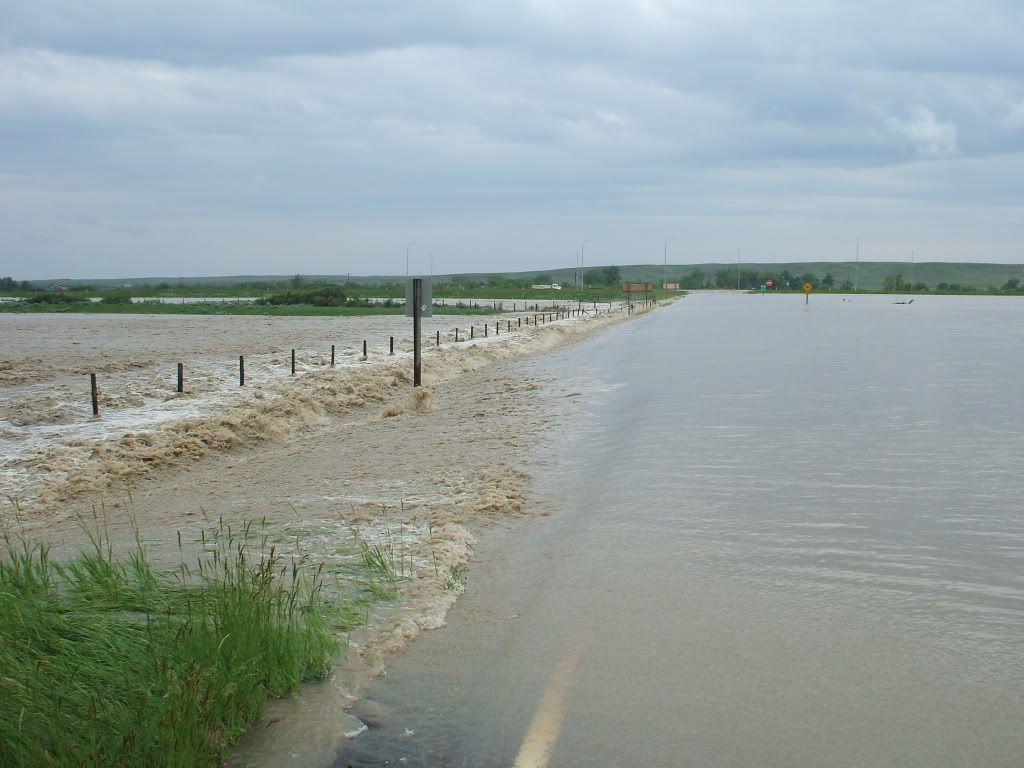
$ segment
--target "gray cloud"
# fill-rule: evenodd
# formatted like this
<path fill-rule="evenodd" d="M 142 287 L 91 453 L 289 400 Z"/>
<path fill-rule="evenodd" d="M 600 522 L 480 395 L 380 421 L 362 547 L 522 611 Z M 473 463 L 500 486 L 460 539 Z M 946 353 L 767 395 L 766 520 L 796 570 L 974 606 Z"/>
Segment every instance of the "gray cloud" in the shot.
<path fill-rule="evenodd" d="M 681 262 L 725 258 L 746 244 L 752 259 L 845 258 L 857 233 L 877 244 L 876 258 L 904 258 L 909 243 L 925 259 L 1021 260 L 1024 153 L 1024 57 L 1016 38 L 1024 13 L 1016 2 L 864 3 L 767 4 L 750 1 L 536 0 L 499 5 L 452 0 L 428 3 L 316 2 L 40 2 L 5 6 L 0 63 L 0 272 L 22 276 L 161 273 L 169 260 L 183 273 L 401 271 L 407 241 L 426 242 L 441 270 L 526 269 L 571 264 L 580 239 L 604 262 L 655 261 L 664 237 L 685 234 L 672 247 Z"/>

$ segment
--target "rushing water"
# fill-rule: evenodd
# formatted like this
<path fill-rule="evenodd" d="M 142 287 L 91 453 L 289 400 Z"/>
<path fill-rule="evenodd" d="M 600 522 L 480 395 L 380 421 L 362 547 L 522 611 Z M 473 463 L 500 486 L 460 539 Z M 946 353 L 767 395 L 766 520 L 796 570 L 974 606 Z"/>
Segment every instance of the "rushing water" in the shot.
<path fill-rule="evenodd" d="M 376 765 L 400 756 L 410 765 L 510 765 L 553 667 L 568 644 L 582 648 L 550 765 L 636 764 L 655 765 L 1024 765 L 1024 445 L 1024 300 L 920 296 L 913 304 L 896 305 L 887 297 L 773 296 L 699 294 L 532 364 L 533 370 L 566 382 L 567 410 L 557 468 L 538 481 L 541 491 L 564 498 L 566 509 L 483 554 L 508 572 L 487 577 L 451 613 L 449 628 L 421 641 L 371 695 L 394 709 L 395 733 L 371 732 L 344 751 L 337 765 Z"/>

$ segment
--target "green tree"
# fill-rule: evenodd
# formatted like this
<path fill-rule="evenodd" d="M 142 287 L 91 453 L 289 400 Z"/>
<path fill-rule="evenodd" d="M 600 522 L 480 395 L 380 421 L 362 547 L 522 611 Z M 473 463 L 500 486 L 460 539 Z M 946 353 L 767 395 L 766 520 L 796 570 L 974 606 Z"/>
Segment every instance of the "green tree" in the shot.
<path fill-rule="evenodd" d="M 832 273 L 826 273 L 822 280 L 822 286 L 827 290 L 831 291 L 835 283 L 835 279 Z"/>
<path fill-rule="evenodd" d="M 694 269 L 682 279 L 682 287 L 688 289 L 701 289 L 705 287 L 706 283 L 706 276 L 704 272 L 698 269 Z"/>
<path fill-rule="evenodd" d="M 884 290 L 887 292 L 899 292 L 905 289 L 906 284 L 905 284 L 902 273 L 891 273 L 884 278 L 883 283 Z"/>
<path fill-rule="evenodd" d="M 1021 287 L 1020 280 L 1016 278 L 1011 278 L 999 289 L 1003 293 L 1016 293 L 1021 291 Z"/>
<path fill-rule="evenodd" d="M 606 286 L 614 286 L 621 282 L 621 272 L 619 267 L 612 265 L 613 266 L 605 267 L 602 271 L 601 282 Z"/>

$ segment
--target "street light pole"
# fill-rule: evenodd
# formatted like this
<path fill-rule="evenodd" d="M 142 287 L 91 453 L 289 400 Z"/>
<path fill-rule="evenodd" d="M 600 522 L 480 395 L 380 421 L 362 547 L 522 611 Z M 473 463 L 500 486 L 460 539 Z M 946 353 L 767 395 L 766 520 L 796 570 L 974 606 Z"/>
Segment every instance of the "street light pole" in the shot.
<path fill-rule="evenodd" d="M 856 240 L 855 265 L 855 271 L 854 290 L 855 294 L 858 290 L 859 282 L 859 235 Z"/>
<path fill-rule="evenodd" d="M 579 289 L 582 290 L 583 280 L 584 258 L 584 245 L 590 241 L 585 239 L 581 244 L 580 253 L 579 281 Z"/>
<path fill-rule="evenodd" d="M 667 286 L 668 282 L 667 277 L 667 247 L 668 243 L 672 240 L 678 239 L 677 237 L 673 236 L 666 239 L 664 243 L 664 270 L 663 289 L 667 290 Z"/>
<path fill-rule="evenodd" d="M 406 250 L 406 275 L 408 279 L 409 273 L 409 250 L 413 244 L 414 246 L 416 242 L 412 242 L 407 245 Z"/>

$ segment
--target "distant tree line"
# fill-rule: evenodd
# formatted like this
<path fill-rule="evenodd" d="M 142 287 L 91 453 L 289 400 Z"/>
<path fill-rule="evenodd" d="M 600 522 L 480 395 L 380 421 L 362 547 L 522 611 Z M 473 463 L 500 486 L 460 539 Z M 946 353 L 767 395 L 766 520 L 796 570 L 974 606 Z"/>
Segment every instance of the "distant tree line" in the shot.
<path fill-rule="evenodd" d="M 282 292 L 278 292 L 257 300 L 257 304 L 280 306 L 285 305 L 308 305 L 316 307 L 362 306 L 369 302 L 362 298 L 348 296 L 342 286 L 335 284 L 321 283 L 303 287 L 302 282 L 293 280 L 291 289 Z M 385 305 L 390 305 L 391 301 L 387 300 Z"/>
<path fill-rule="evenodd" d="M 34 289 L 32 285 L 28 280 L 23 280 L 19 282 L 8 276 L 0 278 L 0 290 L 13 291 L 29 291 Z"/>
<path fill-rule="evenodd" d="M 832 290 L 836 283 L 835 277 L 830 273 L 826 273 L 820 280 L 815 273 L 793 274 L 787 270 L 775 271 L 760 271 L 742 267 L 739 269 L 721 268 L 709 274 L 700 269 L 696 269 L 672 281 L 679 282 L 681 288 L 690 290 L 711 289 L 725 289 L 758 290 L 761 285 L 768 285 L 769 279 L 774 290 L 794 290 L 809 282 L 817 289 Z M 849 290 L 853 287 L 851 283 Z"/>

